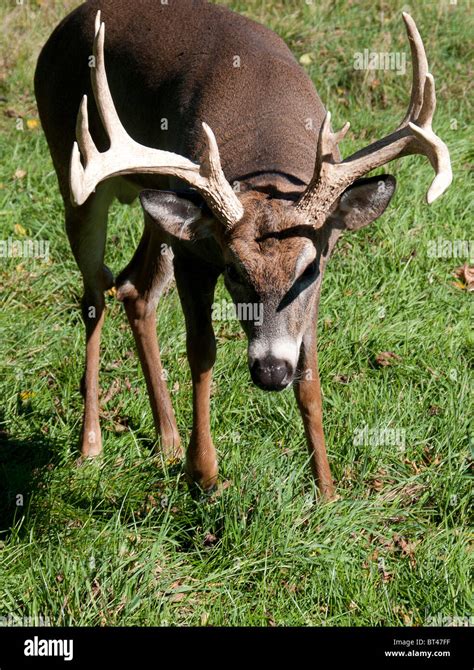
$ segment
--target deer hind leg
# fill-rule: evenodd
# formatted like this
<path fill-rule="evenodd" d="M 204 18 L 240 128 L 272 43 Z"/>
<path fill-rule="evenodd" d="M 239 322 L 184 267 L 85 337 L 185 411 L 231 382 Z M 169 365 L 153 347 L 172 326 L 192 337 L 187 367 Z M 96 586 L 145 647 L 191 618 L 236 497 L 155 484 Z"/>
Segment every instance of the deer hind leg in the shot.
<path fill-rule="evenodd" d="M 118 277 L 116 282 L 118 299 L 122 301 L 133 333 L 146 383 L 157 436 L 164 454 L 170 460 L 181 458 L 182 454 L 178 429 L 166 382 L 166 375 L 162 367 L 156 329 L 156 308 L 160 295 L 173 275 L 172 255 L 163 244 L 161 237 L 146 224 L 144 232 L 138 247 L 131 261 Z"/>
<path fill-rule="evenodd" d="M 191 371 L 193 391 L 193 426 L 186 458 L 186 473 L 190 483 L 195 483 L 205 490 L 209 490 L 215 485 L 218 474 L 217 458 L 210 431 L 210 393 L 213 367 L 216 356 L 216 346 L 211 317 L 214 291 L 218 273 L 192 265 L 189 261 L 182 263 L 175 259 L 175 276 L 186 323 L 188 359 Z"/>
<path fill-rule="evenodd" d="M 98 400 L 99 386 L 100 337 L 104 319 L 104 291 L 113 286 L 113 277 L 110 271 L 103 263 L 104 257 L 108 209 L 113 196 L 107 187 L 102 187 L 81 208 L 74 208 L 66 202 L 66 229 L 73 253 L 83 278 L 82 313 L 86 334 L 85 370 L 81 382 L 81 390 L 84 400 L 84 410 L 81 437 L 81 452 L 83 457 L 94 457 L 102 452 L 102 444 L 99 417 L 99 404 Z"/>

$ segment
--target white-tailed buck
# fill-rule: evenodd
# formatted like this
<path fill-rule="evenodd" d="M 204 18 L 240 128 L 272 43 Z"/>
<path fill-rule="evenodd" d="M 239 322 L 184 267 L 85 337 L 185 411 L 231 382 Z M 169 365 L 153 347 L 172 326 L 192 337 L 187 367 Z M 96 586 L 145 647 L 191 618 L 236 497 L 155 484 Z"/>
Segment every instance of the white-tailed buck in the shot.
<path fill-rule="evenodd" d="M 216 348 L 211 316 L 215 284 L 221 273 L 234 303 L 262 305 L 264 317 L 241 320 L 248 340 L 248 362 L 252 379 L 263 390 L 282 390 L 292 383 L 303 421 L 314 474 L 323 496 L 331 497 L 334 491 L 324 440 L 316 342 L 316 324 L 321 283 L 326 264 L 341 233 L 368 225 L 383 213 L 395 191 L 395 179 L 388 175 L 364 178 L 365 174 L 403 155 L 424 154 L 436 173 L 426 199 L 431 204 L 452 182 L 448 148 L 431 128 L 436 99 L 433 76 L 429 73 L 424 47 L 413 18 L 403 14 L 412 56 L 413 80 L 409 109 L 397 129 L 341 161 L 338 146 L 350 124 L 333 133 L 329 118 L 311 82 L 283 41 L 268 29 L 227 9 L 201 0 L 174 0 L 166 4 L 153 0 L 91 0 L 74 10 L 55 30 L 40 54 L 35 77 L 37 103 L 64 200 L 67 234 L 85 285 L 82 306 L 86 332 L 86 357 L 82 388 L 85 405 L 82 435 L 82 454 L 89 457 L 101 452 L 98 395 L 99 346 L 104 316 L 104 294 L 115 282 L 104 262 L 108 209 L 114 197 L 127 204 L 139 195 L 145 214 L 144 233 L 132 259 L 115 280 L 118 298 L 123 302 L 135 338 L 146 381 L 157 434 L 167 456 L 181 455 L 180 439 L 161 364 L 156 332 L 156 308 L 161 292 L 174 274 L 186 321 L 188 357 L 192 375 L 194 419 L 186 461 L 186 476 L 206 490 L 215 483 L 218 470 L 209 421 L 211 377 Z M 166 244 L 174 253 L 161 253 Z"/>

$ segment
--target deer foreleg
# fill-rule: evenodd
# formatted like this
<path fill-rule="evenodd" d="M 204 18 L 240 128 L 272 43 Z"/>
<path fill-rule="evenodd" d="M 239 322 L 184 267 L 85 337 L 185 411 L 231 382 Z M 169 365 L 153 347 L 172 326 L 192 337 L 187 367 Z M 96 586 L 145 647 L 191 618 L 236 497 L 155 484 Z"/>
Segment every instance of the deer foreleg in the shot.
<path fill-rule="evenodd" d="M 193 425 L 186 457 L 186 473 L 189 481 L 196 483 L 204 490 L 210 490 L 216 482 L 218 474 L 218 467 L 216 453 L 210 431 L 210 395 L 213 367 L 216 355 L 216 346 L 211 317 L 215 285 L 218 276 L 212 271 L 194 269 L 175 260 L 175 277 L 185 317 L 187 336 L 187 354 L 191 372 L 193 391 Z"/>
<path fill-rule="evenodd" d="M 311 459 L 311 466 L 314 477 L 323 497 L 329 499 L 334 498 L 334 487 L 326 450 L 322 420 L 322 400 L 319 376 L 316 337 L 315 333 L 311 332 L 305 336 L 302 344 L 297 379 L 294 384 L 295 395 L 303 421 L 307 444 Z"/>

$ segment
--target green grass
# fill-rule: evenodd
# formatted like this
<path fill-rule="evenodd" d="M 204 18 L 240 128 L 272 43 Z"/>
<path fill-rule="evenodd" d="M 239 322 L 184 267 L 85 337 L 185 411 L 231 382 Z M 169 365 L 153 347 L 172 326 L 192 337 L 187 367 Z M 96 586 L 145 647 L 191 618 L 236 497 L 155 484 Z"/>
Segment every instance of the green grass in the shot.
<path fill-rule="evenodd" d="M 320 360 L 328 450 L 340 500 L 327 505 L 319 502 L 311 480 L 302 428 L 292 393 L 265 394 L 250 384 L 244 341 L 235 322 L 216 323 L 218 350 L 212 405 L 212 425 L 224 486 L 210 498 L 193 500 L 178 466 L 168 468 L 153 452 L 153 427 L 144 382 L 122 307 L 109 295 L 100 378 L 103 398 L 113 383 L 120 389 L 103 407 L 104 457 L 79 468 L 76 463 L 82 406 L 79 385 L 83 361 L 84 337 L 79 307 L 81 281 L 63 230 L 61 201 L 42 129 L 28 127 L 27 120 L 36 118 L 32 79 L 38 49 L 71 2 L 30 2 L 18 8 L 12 0 L 2 10 L 0 238 L 49 240 L 51 261 L 0 259 L 0 358 L 1 364 L 0 463 L 0 616 L 48 616 L 54 624 L 93 625 L 422 625 L 434 614 L 468 616 L 474 612 L 469 588 L 470 488 L 468 477 L 472 445 L 472 295 L 453 284 L 452 271 L 468 259 L 432 258 L 426 253 L 430 239 L 472 239 L 472 186 L 467 177 L 472 155 L 472 105 L 467 93 L 472 80 L 472 17 L 465 2 L 416 3 L 412 11 L 423 36 L 439 93 L 435 128 L 450 146 L 454 172 L 453 187 L 429 209 L 423 199 L 432 174 L 426 160 L 412 156 L 388 168 L 398 179 L 398 190 L 388 211 L 377 224 L 342 240 L 329 266 L 323 288 L 320 315 Z M 393 127 L 407 105 L 410 73 L 354 71 L 353 53 L 368 48 L 379 52 L 406 49 L 400 2 L 247 2 L 226 3 L 279 31 L 297 55 L 314 55 L 308 69 L 337 126 L 350 118 L 354 132 L 342 147 L 344 154 Z M 186 362 L 183 319 L 174 287 L 159 304 L 159 336 L 181 435 L 186 442 L 191 423 L 190 377 Z M 127 262 L 142 231 L 139 207 L 113 206 L 106 263 L 117 273 Z M 356 446 L 353 432 L 365 425 L 406 431 L 405 450 L 392 446 Z M 401 358 L 385 369 L 374 365 L 374 357 L 383 350 L 394 352 Z M 16 117 L 23 117 L 24 130 L 16 129 Z M 221 284 L 216 299 L 226 297 Z"/>

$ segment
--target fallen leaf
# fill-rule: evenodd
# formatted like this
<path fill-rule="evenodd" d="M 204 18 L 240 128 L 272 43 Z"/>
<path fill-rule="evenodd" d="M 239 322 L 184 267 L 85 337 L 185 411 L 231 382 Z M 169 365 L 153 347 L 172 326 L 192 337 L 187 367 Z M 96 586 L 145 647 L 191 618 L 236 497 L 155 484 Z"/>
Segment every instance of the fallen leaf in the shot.
<path fill-rule="evenodd" d="M 147 497 L 145 507 L 146 507 L 146 511 L 150 513 L 151 509 L 159 507 L 158 506 L 158 502 L 155 497 L 151 494 L 150 493 Z"/>
<path fill-rule="evenodd" d="M 129 430 L 128 420 L 125 416 L 125 418 L 120 418 L 114 421 L 113 426 L 114 432 L 119 433 L 124 432 Z"/>
<path fill-rule="evenodd" d="M 296 593 L 297 591 L 297 587 L 295 583 L 282 582 L 282 583 L 288 591 L 290 593 Z"/>
<path fill-rule="evenodd" d="M 108 371 L 113 369 L 117 369 L 122 367 L 123 363 L 124 362 L 120 359 L 119 359 L 111 362 L 105 366 L 105 370 Z"/>
<path fill-rule="evenodd" d="M 26 236 L 27 232 L 26 230 L 21 224 L 17 223 L 14 226 L 14 231 L 16 235 L 21 236 Z"/>
<path fill-rule="evenodd" d="M 384 482 L 383 481 L 378 479 L 374 479 L 371 483 L 371 488 L 375 490 L 376 491 L 380 491 L 382 490 L 384 486 Z"/>
<path fill-rule="evenodd" d="M 209 547 L 214 546 L 218 541 L 218 539 L 216 535 L 211 533 L 207 533 L 204 538 L 203 545 Z"/>
<path fill-rule="evenodd" d="M 469 291 L 469 292 L 474 291 L 474 266 L 469 266 L 466 262 L 464 265 L 456 269 L 452 274 L 461 281 L 451 283 L 458 288 Z"/>
<path fill-rule="evenodd" d="M 114 612 L 116 615 L 121 613 L 125 607 L 127 603 L 128 598 L 124 595 L 122 595 L 121 599 L 118 606 L 117 607 Z"/>
<path fill-rule="evenodd" d="M 172 594 L 171 594 L 169 599 L 171 603 L 176 603 L 180 602 L 184 600 L 186 596 L 186 592 L 177 592 Z"/>
<path fill-rule="evenodd" d="M 438 465 L 441 463 L 441 459 L 440 455 L 434 452 L 433 448 L 429 447 L 430 446 L 425 446 L 424 451 L 423 449 L 424 462 L 429 465 Z"/>
<path fill-rule="evenodd" d="M 313 61 L 313 57 L 311 53 L 304 53 L 299 59 L 299 63 L 304 66 L 310 66 Z"/>
<path fill-rule="evenodd" d="M 382 581 L 385 582 L 389 582 L 392 578 L 393 580 L 393 574 L 389 573 L 385 568 L 385 562 L 384 560 L 381 556 L 378 560 L 378 568 L 380 575 L 381 573 Z"/>
<path fill-rule="evenodd" d="M 92 593 L 92 594 L 94 598 L 100 595 L 101 589 L 100 583 L 99 583 L 97 579 L 94 579 L 92 583 L 92 589 L 91 587 Z"/>
<path fill-rule="evenodd" d="M 394 353 L 389 351 L 385 351 L 376 355 L 375 362 L 381 367 L 391 366 L 395 361 L 400 361 L 401 357 Z"/>
<path fill-rule="evenodd" d="M 422 492 L 425 488 L 423 484 L 411 483 L 413 484 L 400 485 L 393 487 L 382 494 L 381 498 L 386 501 L 391 501 L 400 496 L 401 500 L 406 504 L 410 503 L 412 504 L 418 500 Z"/>
<path fill-rule="evenodd" d="M 119 379 L 115 379 L 110 386 L 105 395 L 100 402 L 101 407 L 104 407 L 120 390 L 121 385 Z"/>
<path fill-rule="evenodd" d="M 397 605 L 393 607 L 393 613 L 401 617 L 403 621 L 405 626 L 413 626 L 413 612 L 410 611 L 406 612 L 402 606 L 397 606 Z"/>
<path fill-rule="evenodd" d="M 230 340 L 241 340 L 245 338 L 245 334 L 243 332 L 239 331 L 234 333 L 230 333 L 222 332 L 224 333 L 219 333 L 218 338 L 218 339 L 223 341 Z"/>
<path fill-rule="evenodd" d="M 457 281 L 453 281 L 455 282 L 451 282 L 451 285 L 456 288 L 461 290 L 465 290 L 467 288 L 465 284 L 463 282 Z"/>
<path fill-rule="evenodd" d="M 416 461 L 405 458 L 404 461 L 405 464 L 410 465 L 414 473 L 414 474 L 418 475 L 421 471 L 421 469 L 416 462 Z"/>
<path fill-rule="evenodd" d="M 430 416 L 436 416 L 441 414 L 442 412 L 442 408 L 436 405 L 431 405 L 428 411 L 429 411 Z"/>
<path fill-rule="evenodd" d="M 409 557 L 410 564 L 413 568 L 416 567 L 415 549 L 420 542 L 420 540 L 416 540 L 411 542 L 407 541 L 404 537 L 402 537 L 395 535 L 394 539 L 396 543 L 400 549 L 403 557 Z"/>

